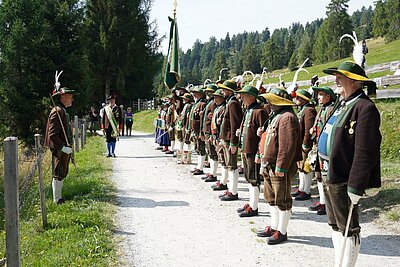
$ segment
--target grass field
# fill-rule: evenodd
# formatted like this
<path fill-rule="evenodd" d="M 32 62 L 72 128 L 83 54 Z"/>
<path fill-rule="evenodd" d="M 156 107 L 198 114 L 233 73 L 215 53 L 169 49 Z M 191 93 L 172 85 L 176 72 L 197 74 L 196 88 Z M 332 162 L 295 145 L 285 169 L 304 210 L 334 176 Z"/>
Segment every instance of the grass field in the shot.
<path fill-rule="evenodd" d="M 153 133 L 154 131 L 154 121 L 157 117 L 158 111 L 156 110 L 148 110 L 144 111 L 138 112 L 134 114 L 134 119 L 133 130 L 148 133 Z"/>
<path fill-rule="evenodd" d="M 45 185 L 48 225 L 46 229 L 42 227 L 41 220 L 37 186 L 35 186 L 28 192 L 31 196 L 20 213 L 21 253 L 22 266 L 114 266 L 116 259 L 116 249 L 113 240 L 113 232 L 114 228 L 113 215 L 115 211 L 112 203 L 115 193 L 115 188 L 108 178 L 111 171 L 111 160 L 104 158 L 104 140 L 100 137 L 90 137 L 85 148 L 75 155 L 78 168 L 76 172 L 71 164 L 69 174 L 64 183 L 63 195 L 66 199 L 66 203 L 62 205 L 56 205 L 52 203 L 51 176 L 49 169 L 50 160 L 49 151 L 42 168 L 47 171 Z M 2 212 L 0 227 L 0 253 L 5 254 L 4 212 Z M 0 205 L 1 211 L 5 208 L 2 201 Z"/>
<path fill-rule="evenodd" d="M 369 52 L 366 56 L 366 65 L 373 65 L 388 62 L 400 60 L 400 40 L 397 40 L 390 43 L 385 44 L 383 38 L 379 38 L 377 39 L 373 39 L 367 40 L 367 45 L 369 49 Z M 348 58 L 324 64 L 317 65 L 306 68 L 309 73 L 304 72 L 300 72 L 297 81 L 306 80 L 310 80 L 313 75 L 319 75 L 319 77 L 325 76 L 322 70 L 331 67 L 337 67 L 343 62 L 347 60 L 352 60 L 352 58 Z M 273 77 L 264 79 L 264 84 L 275 83 L 279 83 L 279 74 L 283 72 L 282 79 L 287 82 L 292 82 L 295 71 L 291 72 L 287 69 L 280 69 L 267 74 L 270 75 L 278 75 L 278 77 Z M 370 79 L 382 76 L 371 75 Z M 381 73 L 384 75 L 393 73 L 388 71 L 389 72 Z"/>

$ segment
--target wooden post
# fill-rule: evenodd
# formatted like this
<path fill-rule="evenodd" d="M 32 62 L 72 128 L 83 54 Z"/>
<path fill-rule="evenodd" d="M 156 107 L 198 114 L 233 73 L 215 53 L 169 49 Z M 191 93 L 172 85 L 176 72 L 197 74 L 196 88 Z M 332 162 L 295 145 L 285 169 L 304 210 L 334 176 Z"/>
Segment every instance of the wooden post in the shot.
<path fill-rule="evenodd" d="M 79 122 L 78 117 L 79 116 L 75 115 L 74 120 L 74 128 L 75 132 L 74 130 L 75 138 L 75 151 L 78 152 L 79 152 Z"/>
<path fill-rule="evenodd" d="M 18 137 L 7 137 L 4 141 L 4 189 L 5 211 L 6 249 L 6 261 L 8 267 L 20 267 L 20 247 L 19 224 L 19 203 L 18 180 Z"/>
<path fill-rule="evenodd" d="M 86 120 L 84 122 L 84 143 L 86 146 L 87 134 L 88 124 Z M 95 131 L 95 136 L 96 134 L 96 129 Z"/>
<path fill-rule="evenodd" d="M 43 175 L 41 157 L 41 153 L 40 134 L 36 134 L 34 135 L 35 139 L 36 157 L 38 169 L 39 187 L 40 205 L 41 209 L 42 219 L 43 228 L 47 228 L 47 216 L 46 212 L 45 195 L 45 191 L 43 181 Z"/>
<path fill-rule="evenodd" d="M 84 138 L 85 134 L 85 126 L 84 122 L 82 122 L 81 127 L 82 127 L 81 134 L 81 148 L 83 151 L 84 147 L 84 140 L 85 136 Z"/>
<path fill-rule="evenodd" d="M 140 111 L 140 99 L 138 99 L 138 111 Z"/>

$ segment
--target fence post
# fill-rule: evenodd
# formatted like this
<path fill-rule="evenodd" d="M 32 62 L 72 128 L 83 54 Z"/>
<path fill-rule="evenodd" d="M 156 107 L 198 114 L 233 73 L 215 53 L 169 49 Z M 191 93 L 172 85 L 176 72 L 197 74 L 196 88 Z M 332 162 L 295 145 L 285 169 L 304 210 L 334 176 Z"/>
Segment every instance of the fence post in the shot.
<path fill-rule="evenodd" d="M 74 128 L 75 132 L 74 130 L 75 138 L 75 151 L 78 152 L 79 152 L 79 122 L 78 117 L 79 116 L 75 115 L 74 120 Z"/>
<path fill-rule="evenodd" d="M 45 191 L 43 181 L 43 175 L 41 157 L 42 153 L 41 151 L 40 134 L 35 134 L 34 137 L 35 139 L 36 157 L 38 169 L 39 187 L 40 204 L 41 208 L 42 220 L 43 228 L 47 228 L 47 216 L 46 212 L 45 195 Z"/>
<path fill-rule="evenodd" d="M 82 127 L 81 134 L 81 149 L 84 149 L 84 145 L 85 133 L 85 124 L 86 123 L 82 122 L 81 127 Z"/>
<path fill-rule="evenodd" d="M 87 134 L 88 124 L 86 120 L 84 122 L 84 143 L 86 146 Z M 95 133 L 96 135 L 96 131 L 95 129 Z"/>
<path fill-rule="evenodd" d="M 140 99 L 138 99 L 138 111 L 140 111 Z"/>
<path fill-rule="evenodd" d="M 18 137 L 7 137 L 4 141 L 4 193 L 5 207 L 6 253 L 6 261 L 8 267 L 20 267 L 20 248 L 19 225 L 19 203 L 18 180 Z"/>

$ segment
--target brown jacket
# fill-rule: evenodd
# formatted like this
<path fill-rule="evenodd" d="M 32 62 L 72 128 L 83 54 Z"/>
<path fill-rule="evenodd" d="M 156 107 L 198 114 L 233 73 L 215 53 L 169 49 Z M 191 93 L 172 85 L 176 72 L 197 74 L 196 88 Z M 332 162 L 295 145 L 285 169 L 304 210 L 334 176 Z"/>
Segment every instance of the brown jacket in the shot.
<path fill-rule="evenodd" d="M 214 101 L 214 99 L 213 97 L 209 99 L 205 107 L 203 114 L 202 130 L 204 134 L 211 134 L 211 121 L 213 113 L 216 107 L 216 105 Z"/>
<path fill-rule="evenodd" d="M 236 130 L 240 128 L 241 123 L 243 115 L 241 106 L 239 102 L 234 95 L 226 99 L 226 103 L 225 112 L 222 122 L 220 135 L 220 139 L 225 140 L 231 146 L 239 146 L 239 137 L 236 136 Z"/>
<path fill-rule="evenodd" d="M 360 99 L 355 105 L 344 120 L 345 122 L 341 128 L 338 127 L 335 134 L 330 158 L 328 183 L 335 184 L 348 182 L 349 191 L 361 195 L 366 189 L 380 187 L 381 185 L 380 156 L 381 134 L 379 129 L 380 125 L 380 115 L 375 105 L 362 90 L 359 90 L 345 100 L 348 101 L 361 94 Z M 353 131 L 350 131 L 350 123 L 353 123 L 352 127 Z"/>
<path fill-rule="evenodd" d="M 49 115 L 46 130 L 44 143 L 51 149 L 61 150 L 63 146 L 67 146 L 65 135 L 66 134 L 68 138 L 69 145 L 72 145 L 72 131 L 71 127 L 69 123 L 69 115 L 66 111 L 64 106 L 62 104 L 58 104 L 60 105 L 52 109 Z M 60 120 L 57 114 L 58 112 L 65 130 L 65 134 L 62 128 Z"/>
<path fill-rule="evenodd" d="M 309 104 L 306 104 L 306 105 L 302 107 L 298 114 L 300 126 L 300 134 L 302 141 L 302 148 L 305 149 L 311 149 L 313 140 L 312 141 L 312 136 L 310 133 L 310 129 L 313 127 L 314 123 L 317 113 L 315 107 Z"/>
<path fill-rule="evenodd" d="M 201 113 L 205 107 L 206 103 L 204 98 L 201 98 L 195 103 L 190 113 L 190 126 L 191 130 L 195 133 L 196 136 L 200 136 L 201 135 L 201 131 L 202 118 Z"/>
<path fill-rule="evenodd" d="M 257 130 L 264 125 L 264 123 L 268 118 L 267 111 L 256 102 L 248 107 L 243 117 L 242 123 L 240 129 L 241 134 L 242 138 L 242 153 L 251 154 L 256 154 L 258 150 L 260 138 L 257 134 Z M 245 125 L 246 117 L 248 113 L 252 109 L 251 116 L 247 125 Z"/>
<path fill-rule="evenodd" d="M 300 131 L 300 126 L 297 118 L 294 112 L 288 109 L 284 109 L 279 113 L 273 116 L 269 119 L 270 123 L 268 125 L 267 129 L 262 135 L 260 143 L 260 151 L 263 156 L 263 161 L 273 165 L 276 171 L 287 173 L 290 170 L 295 172 L 297 171 L 296 162 L 302 159 Z M 269 143 L 265 146 L 267 136 L 269 135 L 271 139 Z M 275 116 L 279 116 L 275 122 L 274 120 Z"/>

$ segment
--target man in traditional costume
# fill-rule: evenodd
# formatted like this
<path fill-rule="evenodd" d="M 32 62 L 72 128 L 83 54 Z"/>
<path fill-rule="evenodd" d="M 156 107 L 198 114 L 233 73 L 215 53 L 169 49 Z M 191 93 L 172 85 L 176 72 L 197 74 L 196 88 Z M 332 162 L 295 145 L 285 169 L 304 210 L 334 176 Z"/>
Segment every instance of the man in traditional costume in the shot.
<path fill-rule="evenodd" d="M 226 101 L 225 113 L 221 123 L 220 142 L 223 147 L 225 163 L 225 167 L 228 171 L 228 179 L 229 181 L 228 190 L 223 194 L 219 196 L 222 201 L 229 201 L 238 200 L 238 194 L 237 192 L 239 175 L 237 161 L 238 154 L 239 138 L 236 134 L 236 132 L 240 127 L 243 116 L 241 105 L 237 98 L 236 99 L 235 94 L 238 89 L 236 82 L 232 80 L 227 80 L 222 83 L 217 84 L 225 97 Z"/>
<path fill-rule="evenodd" d="M 185 109 L 185 101 L 183 97 L 185 93 L 189 93 L 188 92 L 185 88 L 176 86 L 173 91 L 175 91 L 176 97 L 174 102 L 175 104 L 175 113 L 176 121 L 175 126 L 176 134 L 176 138 L 179 142 L 178 147 L 181 150 L 183 150 L 184 142 L 184 135 L 183 128 L 184 126 L 182 122 L 183 122 L 182 115 L 181 117 L 184 107 Z"/>
<path fill-rule="evenodd" d="M 317 112 L 313 104 L 312 96 L 306 89 L 301 89 L 296 91 L 296 101 L 299 108 L 298 117 L 300 125 L 300 130 L 302 141 L 302 146 L 303 156 L 302 160 L 298 162 L 299 174 L 299 188 L 291 195 L 296 198 L 294 199 L 299 201 L 311 199 L 311 193 L 310 195 L 313 173 L 310 167 L 310 162 L 308 162 L 308 155 L 312 148 L 313 143 L 312 136 L 310 133 L 310 129 L 311 129 L 314 123 Z"/>
<path fill-rule="evenodd" d="M 322 130 L 318 143 L 318 153 L 322 163 L 322 171 L 327 173 L 321 177 L 326 183 L 326 206 L 329 224 L 332 228 L 332 238 L 335 254 L 335 266 L 354 266 L 359 253 L 361 242 L 358 207 L 358 203 L 367 188 L 376 188 L 381 186 L 380 157 L 381 134 L 379 129 L 380 125 L 380 115 L 375 105 L 363 91 L 363 87 L 376 87 L 375 83 L 369 79 L 361 66 L 353 62 L 344 62 L 337 68 L 324 69 L 324 73 L 335 75 L 337 86 L 342 89 L 343 98 L 329 118 Z M 347 237 L 345 236 L 346 228 L 346 222 L 350 219 Z M 341 252 L 343 247 L 345 248 L 343 258 Z"/>
<path fill-rule="evenodd" d="M 314 93 L 317 97 L 320 108 L 317 114 L 314 125 L 310 130 L 310 134 L 316 137 L 311 139 L 314 139 L 316 144 L 318 143 L 318 139 L 320 135 L 323 126 L 326 123 L 327 119 L 331 114 L 333 110 L 336 99 L 336 95 L 332 89 L 328 87 L 320 87 L 312 86 Z M 325 197 L 321 175 L 321 168 L 318 157 L 316 157 L 315 170 L 315 176 L 316 176 L 319 195 L 319 200 L 308 207 L 310 211 L 317 211 L 317 215 L 326 215 Z M 317 154 L 317 150 L 315 145 L 313 148 L 314 153 Z"/>
<path fill-rule="evenodd" d="M 165 154 L 174 154 L 175 146 L 175 136 L 176 110 L 175 99 L 177 99 L 176 92 L 177 91 L 173 91 L 173 93 L 168 97 L 169 103 L 169 105 L 166 116 L 166 124 L 168 131 L 169 138 L 171 145 L 171 150 L 166 151 Z"/>
<path fill-rule="evenodd" d="M 215 146 L 211 140 L 211 122 L 214 110 L 215 110 L 216 106 L 214 99 L 214 92 L 219 88 L 214 84 L 209 84 L 204 91 L 206 92 L 207 100 L 206 106 L 205 106 L 203 114 L 202 131 L 204 135 L 206 150 L 207 154 L 209 158 L 210 168 L 210 172 L 203 177 L 205 182 L 214 182 L 218 180 L 216 175 L 218 166 L 218 157 Z"/>
<path fill-rule="evenodd" d="M 260 144 L 259 146 L 261 155 L 261 172 L 264 178 L 264 197 L 270 206 L 270 213 L 271 221 L 270 225 L 258 231 L 257 236 L 264 237 L 268 237 L 268 244 L 272 245 L 281 243 L 287 240 L 287 227 L 289 222 L 293 201 L 290 194 L 291 188 L 291 181 L 297 171 L 297 161 L 301 160 L 302 156 L 301 146 L 300 127 L 297 116 L 292 108 L 295 104 L 286 90 L 279 88 L 272 88 L 269 93 L 261 95 L 268 101 L 273 112 L 268 121 L 268 125 L 266 131 L 262 133 Z"/>
<path fill-rule="evenodd" d="M 261 179 L 259 174 L 260 170 L 260 165 L 256 163 L 256 155 L 258 150 L 260 138 L 257 134 L 258 129 L 262 127 L 267 119 L 268 116 L 265 110 L 257 101 L 258 89 L 252 86 L 248 85 L 238 91 L 245 107 L 246 107 L 241 126 L 238 131 L 240 135 L 241 150 L 242 154 L 241 154 L 244 170 L 244 176 L 249 185 L 249 203 L 246 203 L 243 207 L 238 209 L 237 211 L 240 217 L 250 217 L 258 215 L 258 204 L 259 200 Z"/>
<path fill-rule="evenodd" d="M 221 170 L 221 175 L 220 180 L 215 184 L 210 187 L 215 191 L 227 190 L 228 188 L 227 184 L 228 180 L 228 169 L 226 168 L 226 164 L 224 154 L 223 147 L 220 141 L 220 136 L 221 126 L 225 111 L 225 107 L 226 103 L 224 95 L 222 93 L 222 89 L 217 89 L 213 94 L 216 105 L 211 121 L 211 141 L 215 146 L 218 158 L 218 163 L 220 163 L 222 167 Z"/>
<path fill-rule="evenodd" d="M 51 98 L 58 98 L 58 102 L 54 108 L 50 112 L 48 119 L 45 136 L 45 145 L 49 147 L 53 156 L 55 159 L 55 163 L 52 182 L 53 202 L 60 205 L 66 201 L 62 197 L 62 190 L 65 179 L 68 173 L 68 167 L 73 151 L 72 149 L 73 139 L 72 131 L 70 123 L 70 116 L 66 110 L 73 104 L 74 95 L 78 95 L 76 91 L 65 87 L 63 88 L 59 88 L 58 77 L 56 76 L 56 87 L 52 94 Z"/>
<path fill-rule="evenodd" d="M 194 170 L 190 171 L 194 175 L 200 175 L 204 174 L 203 170 L 206 153 L 205 146 L 204 138 L 203 134 L 201 130 L 202 124 L 202 113 L 206 105 L 205 94 L 204 90 L 201 86 L 197 86 L 192 89 L 191 88 L 191 92 L 195 101 L 195 102 L 189 116 L 190 118 L 190 128 L 192 132 L 192 135 L 194 139 L 195 147 L 196 152 L 198 156 L 197 159 L 197 165 Z"/>
<path fill-rule="evenodd" d="M 104 109 L 104 115 L 102 123 L 103 134 L 104 132 L 106 139 L 108 153 L 107 157 L 116 157 L 115 152 L 116 142 L 119 138 L 119 133 L 122 126 L 121 120 L 122 120 L 121 116 L 121 112 L 120 108 L 116 104 L 115 97 L 112 93 L 107 99 L 109 103 Z"/>

